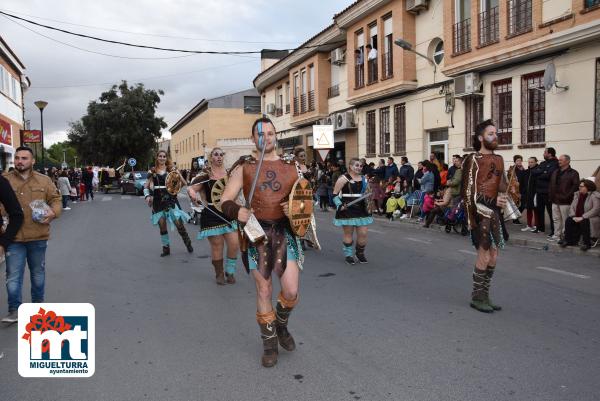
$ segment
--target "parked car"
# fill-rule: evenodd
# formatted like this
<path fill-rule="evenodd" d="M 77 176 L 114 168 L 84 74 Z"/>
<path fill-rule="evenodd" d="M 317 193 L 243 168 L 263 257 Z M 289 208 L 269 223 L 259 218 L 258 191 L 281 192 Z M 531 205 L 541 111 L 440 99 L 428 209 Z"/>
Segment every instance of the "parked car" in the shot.
<path fill-rule="evenodd" d="M 134 193 L 140 197 L 143 193 L 143 189 L 146 182 L 148 173 L 144 171 L 134 171 L 132 172 L 125 172 L 122 177 L 120 182 L 121 190 L 122 194 Z"/>

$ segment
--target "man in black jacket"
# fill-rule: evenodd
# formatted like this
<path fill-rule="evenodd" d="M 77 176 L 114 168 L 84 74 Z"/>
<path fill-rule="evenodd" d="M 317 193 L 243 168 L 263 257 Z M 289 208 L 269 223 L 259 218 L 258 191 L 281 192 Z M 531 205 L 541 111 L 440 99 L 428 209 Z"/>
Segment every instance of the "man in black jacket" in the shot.
<path fill-rule="evenodd" d="M 549 199 L 552 204 L 552 211 L 554 223 L 556 229 L 555 234 L 550 240 L 556 240 L 563 239 L 566 220 L 569 214 L 571 204 L 573 200 L 575 191 L 578 191 L 580 178 L 578 172 L 570 167 L 570 156 L 565 154 L 558 158 L 559 169 L 555 170 L 551 176 L 549 188 Z"/>
<path fill-rule="evenodd" d="M 0 203 L 8 217 L 8 225 L 4 226 L 5 222 L 2 215 L 0 215 L 0 257 L 3 259 L 5 251 L 14 238 L 21 227 L 24 217 L 23 211 L 17 198 L 9 182 L 2 176 L 0 176 Z"/>
<path fill-rule="evenodd" d="M 548 238 L 554 237 L 554 225 L 552 211 L 552 204 L 549 199 L 549 193 L 550 179 L 554 171 L 559 168 L 555 149 L 551 147 L 545 149 L 544 154 L 544 161 L 537 168 L 532 171 L 532 175 L 536 178 L 536 220 L 537 226 L 535 232 L 545 232 L 545 216 L 544 211 L 547 211 L 550 218 L 550 231 Z"/>
<path fill-rule="evenodd" d="M 399 170 L 399 177 L 400 177 L 402 181 L 407 181 L 410 188 L 411 187 L 412 187 L 414 175 L 414 169 L 410 163 L 409 162 L 407 157 L 402 155 L 401 160 L 401 166 Z"/>

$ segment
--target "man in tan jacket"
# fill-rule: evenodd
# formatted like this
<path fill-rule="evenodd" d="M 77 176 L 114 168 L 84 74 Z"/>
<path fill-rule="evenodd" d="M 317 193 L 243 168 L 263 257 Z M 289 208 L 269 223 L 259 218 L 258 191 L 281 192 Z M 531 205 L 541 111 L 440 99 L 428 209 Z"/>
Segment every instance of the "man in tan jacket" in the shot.
<path fill-rule="evenodd" d="M 7 323 L 15 323 L 18 317 L 17 311 L 22 301 L 22 287 L 26 260 L 31 274 L 31 302 L 38 303 L 44 301 L 45 272 L 45 254 L 50 231 L 50 222 L 59 216 L 62 210 L 61 197 L 56 187 L 50 178 L 32 170 L 35 160 L 30 148 L 21 146 L 16 150 L 14 160 L 16 169 L 4 175 L 15 192 L 24 213 L 24 221 L 13 242 L 6 250 L 6 283 L 8 298 L 8 315 L 1 321 Z M 32 209 L 29 204 L 35 200 L 42 200 L 50 207 L 41 217 L 41 222 L 36 222 L 32 216 Z"/>

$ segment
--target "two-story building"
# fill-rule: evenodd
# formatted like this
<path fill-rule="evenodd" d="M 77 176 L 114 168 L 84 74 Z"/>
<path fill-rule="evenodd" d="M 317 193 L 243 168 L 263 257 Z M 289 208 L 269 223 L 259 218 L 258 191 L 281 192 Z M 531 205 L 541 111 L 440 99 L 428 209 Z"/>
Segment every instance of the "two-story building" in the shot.
<path fill-rule="evenodd" d="M 260 98 L 255 88 L 243 91 L 210 99 L 204 99 L 191 109 L 170 128 L 171 135 L 170 146 L 172 158 L 180 169 L 190 169 L 194 159 L 201 158 L 206 159 L 211 150 L 218 145 L 221 146 L 221 141 L 229 139 L 250 139 L 250 133 L 253 122 L 260 116 Z M 240 155 L 233 146 L 230 153 L 226 150 L 226 165 L 231 165 Z M 249 150 L 245 149 L 243 153 L 248 154 Z"/>
<path fill-rule="evenodd" d="M 455 0 L 444 2 L 444 39 L 448 45 L 444 74 L 455 78 L 454 93 L 457 136 L 451 143 L 452 151 L 470 150 L 474 125 L 483 118 L 491 118 L 496 122 L 501 144 L 501 152 L 507 164 L 515 153 L 526 157 L 535 156 L 540 160 L 544 147 L 554 147 L 558 153 L 571 155 L 572 165 L 583 176 L 590 176 L 600 163 L 600 68 L 600 0 Z M 464 133 L 464 140 L 459 137 L 460 132 Z"/>
<path fill-rule="evenodd" d="M 30 86 L 30 82 L 25 73 L 25 67 L 14 52 L 0 36 L 0 171 L 4 171 L 13 166 L 14 149 L 21 145 L 20 136 L 20 132 L 24 127 L 24 90 Z"/>
<path fill-rule="evenodd" d="M 312 143 L 312 125 L 346 120 L 345 130 L 335 130 L 336 153 L 343 158 L 358 156 L 373 161 L 380 158 L 406 156 L 414 163 L 436 152 L 438 159 L 448 163 L 452 154 L 461 154 L 471 151 L 471 139 L 476 123 L 490 117 L 497 123 L 501 144 L 500 151 L 508 166 L 514 154 L 541 157 L 544 147 L 554 146 L 559 154 L 567 153 L 582 176 L 591 174 L 600 162 L 600 153 L 596 148 L 600 139 L 600 89 L 599 55 L 600 0 L 357 0 L 332 18 L 334 23 L 311 38 L 297 49 L 262 71 L 254 80 L 254 85 L 261 94 L 263 111 L 271 116 L 282 135 L 281 143 L 287 150 L 299 145 L 310 150 Z M 339 151 L 338 145 L 343 145 L 344 153 Z"/>

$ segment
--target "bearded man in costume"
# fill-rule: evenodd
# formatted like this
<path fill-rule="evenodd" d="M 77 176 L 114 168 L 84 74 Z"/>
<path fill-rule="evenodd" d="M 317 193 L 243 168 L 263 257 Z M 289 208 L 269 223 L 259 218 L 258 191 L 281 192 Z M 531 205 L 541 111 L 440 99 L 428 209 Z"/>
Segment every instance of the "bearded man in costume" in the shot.
<path fill-rule="evenodd" d="M 462 194 L 465 204 L 472 243 L 477 250 L 477 257 L 473 275 L 473 290 L 470 306 L 480 312 L 489 313 L 501 310 L 501 307 L 495 304 L 490 300 L 489 291 L 497 260 L 499 249 L 503 248 L 508 237 L 502 216 L 502 211 L 507 205 L 508 197 L 506 193 L 508 189 L 502 156 L 493 153 L 498 146 L 498 140 L 496 128 L 491 120 L 486 120 L 477 125 L 473 141 L 473 146 L 477 152 L 468 155 L 463 163 L 462 188 Z"/>
<path fill-rule="evenodd" d="M 248 244 L 246 237 L 241 240 L 242 260 L 247 270 L 254 277 L 257 293 L 257 308 L 256 319 L 260 328 L 264 351 L 261 360 L 263 367 L 273 367 L 278 361 L 278 344 L 287 351 L 294 351 L 295 341 L 287 329 L 289 317 L 298 300 L 299 273 L 302 268 L 303 254 L 299 237 L 294 234 L 290 227 L 290 222 L 287 217 L 289 196 L 300 174 L 299 169 L 292 158 L 282 158 L 276 154 L 277 140 L 275 127 L 268 118 L 259 118 L 252 126 L 252 138 L 259 153 L 264 150 L 264 158 L 262 164 L 251 156 L 242 157 L 232 168 L 231 174 L 221 199 L 221 207 L 226 218 L 237 221 L 243 226 L 255 218 L 264 231 L 264 238 Z M 273 271 L 280 279 L 281 291 L 277 298 L 277 305 L 274 311 L 272 304 L 272 275 Z M 242 206 L 235 201 L 241 190 L 246 200 L 250 198 L 250 205 Z M 255 193 L 251 193 L 254 182 Z"/>

